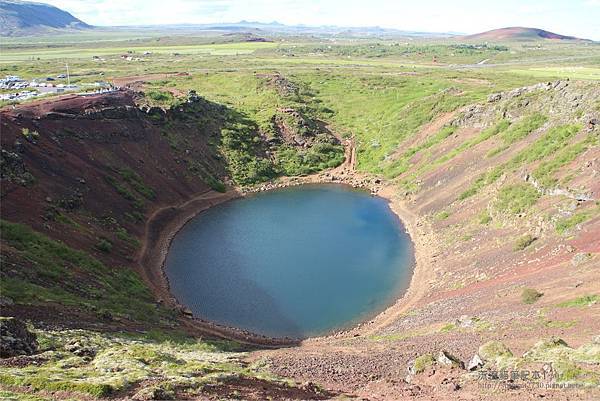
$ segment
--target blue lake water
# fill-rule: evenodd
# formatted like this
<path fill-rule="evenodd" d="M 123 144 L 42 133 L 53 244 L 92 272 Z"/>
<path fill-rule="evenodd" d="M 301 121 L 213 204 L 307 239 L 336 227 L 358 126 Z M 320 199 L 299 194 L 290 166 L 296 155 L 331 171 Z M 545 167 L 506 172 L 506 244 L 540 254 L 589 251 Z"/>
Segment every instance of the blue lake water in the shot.
<path fill-rule="evenodd" d="M 288 336 L 302 338 L 323 334 L 350 326 L 370 317 L 393 303 L 407 288 L 411 277 L 414 261 L 411 242 L 398 218 L 393 214 L 385 200 L 345 186 L 329 185 L 306 185 L 261 193 L 219 205 L 195 217 L 175 236 L 168 254 L 165 267 L 172 293 L 198 317 L 261 334 L 278 337 Z"/>

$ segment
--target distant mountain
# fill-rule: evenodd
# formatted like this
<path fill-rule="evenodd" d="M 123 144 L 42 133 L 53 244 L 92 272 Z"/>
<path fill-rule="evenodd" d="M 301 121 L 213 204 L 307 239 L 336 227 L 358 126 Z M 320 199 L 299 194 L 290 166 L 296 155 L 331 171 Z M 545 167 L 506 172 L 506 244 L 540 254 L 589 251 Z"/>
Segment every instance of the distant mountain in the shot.
<path fill-rule="evenodd" d="M 5 36 L 18 36 L 45 33 L 57 30 L 70 29 L 82 29 L 91 28 L 91 26 L 83 22 L 67 12 L 56 7 L 47 4 L 16 0 L 0 0 L 0 35 Z"/>
<path fill-rule="evenodd" d="M 562 35 L 536 28 L 518 27 L 508 27 L 506 28 L 496 29 L 472 35 L 461 36 L 460 39 L 476 40 L 499 41 L 522 40 L 565 40 L 582 41 L 587 40 L 571 36 Z"/>

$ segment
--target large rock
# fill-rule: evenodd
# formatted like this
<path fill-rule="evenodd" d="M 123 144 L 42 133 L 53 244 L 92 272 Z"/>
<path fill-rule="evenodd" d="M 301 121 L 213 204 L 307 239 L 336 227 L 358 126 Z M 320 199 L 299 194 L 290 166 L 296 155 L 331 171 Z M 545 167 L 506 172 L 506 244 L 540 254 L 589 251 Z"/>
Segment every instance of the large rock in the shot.
<path fill-rule="evenodd" d="M 443 366 L 454 367 L 458 367 L 462 369 L 464 369 L 464 363 L 458 358 L 452 355 L 445 351 L 441 350 L 438 354 L 436 360 L 439 365 Z"/>
<path fill-rule="evenodd" d="M 484 364 L 482 360 L 477 353 L 472 358 L 467 365 L 467 370 L 472 371 L 476 370 L 482 367 L 483 367 Z"/>
<path fill-rule="evenodd" d="M 2 317 L 0 320 L 0 357 L 3 358 L 11 357 L 21 355 L 32 355 L 37 351 L 38 347 L 37 339 L 35 334 L 30 332 L 22 321 L 12 317 Z"/>

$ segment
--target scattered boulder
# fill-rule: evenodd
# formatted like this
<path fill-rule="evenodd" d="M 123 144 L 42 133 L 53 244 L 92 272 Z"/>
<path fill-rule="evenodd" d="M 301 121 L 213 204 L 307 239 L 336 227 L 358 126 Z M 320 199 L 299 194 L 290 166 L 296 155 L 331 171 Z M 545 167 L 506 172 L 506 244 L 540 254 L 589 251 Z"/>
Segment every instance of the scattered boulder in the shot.
<path fill-rule="evenodd" d="M 445 351 L 441 350 L 438 354 L 436 360 L 439 365 L 451 367 L 458 367 L 462 369 L 464 369 L 464 364 L 461 360 Z"/>
<path fill-rule="evenodd" d="M 467 366 L 467 370 L 469 371 L 473 371 L 483 367 L 484 363 L 481 358 L 478 354 L 475 354 L 468 363 Z"/>
<path fill-rule="evenodd" d="M 487 101 L 490 103 L 496 102 L 502 99 L 502 94 L 498 93 L 494 93 L 496 94 L 490 94 L 488 97 Z"/>
<path fill-rule="evenodd" d="M 31 355 L 37 352 L 38 344 L 36 335 L 28 330 L 26 325 L 21 321 L 13 317 L 2 317 L 0 320 L 0 357 L 3 358 L 11 357 L 21 355 Z"/>

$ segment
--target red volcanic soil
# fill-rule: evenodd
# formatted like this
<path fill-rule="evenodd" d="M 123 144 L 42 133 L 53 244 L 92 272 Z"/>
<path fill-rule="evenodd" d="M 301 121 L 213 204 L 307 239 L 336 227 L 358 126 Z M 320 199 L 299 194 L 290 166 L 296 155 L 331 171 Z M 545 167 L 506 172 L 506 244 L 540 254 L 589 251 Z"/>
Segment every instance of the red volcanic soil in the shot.
<path fill-rule="evenodd" d="M 536 28 L 516 27 L 508 27 L 488 31 L 476 34 L 459 37 L 462 39 L 475 40 L 490 40 L 494 41 L 507 40 L 538 40 L 542 39 L 561 40 L 575 40 L 579 41 L 586 40 L 575 37 L 562 35 Z"/>

